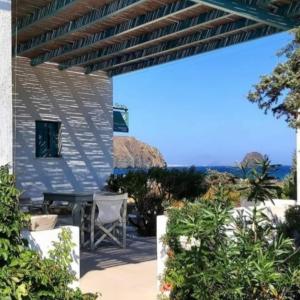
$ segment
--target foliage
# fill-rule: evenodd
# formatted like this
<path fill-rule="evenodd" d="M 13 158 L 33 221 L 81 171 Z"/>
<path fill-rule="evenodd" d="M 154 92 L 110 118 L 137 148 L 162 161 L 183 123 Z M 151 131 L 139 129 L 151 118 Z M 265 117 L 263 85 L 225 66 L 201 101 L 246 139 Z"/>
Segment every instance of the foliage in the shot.
<path fill-rule="evenodd" d="M 205 181 L 208 187 L 206 194 L 201 198 L 207 200 L 215 199 L 221 188 L 223 191 L 223 198 L 235 205 L 239 205 L 241 196 L 241 194 L 239 190 L 239 186 L 237 178 L 232 174 L 225 172 L 220 172 L 213 170 L 208 170 L 207 175 L 206 173 Z"/>
<path fill-rule="evenodd" d="M 0 295 L 1 300 L 48 300 L 52 299 L 59 300 L 89 300 L 96 299 L 96 295 L 83 295 L 79 289 L 74 290 L 69 287 L 74 279 L 74 275 L 69 270 L 69 265 L 72 260 L 70 254 L 70 250 L 72 247 L 71 236 L 71 232 L 64 229 L 59 237 L 59 241 L 53 245 L 54 249 L 50 253 L 50 258 L 46 259 L 42 259 L 38 253 L 29 249 L 24 241 L 21 237 L 21 231 L 30 219 L 19 210 L 18 199 L 20 193 L 15 187 L 15 180 L 13 176 L 9 174 L 7 167 L 0 167 Z"/>
<path fill-rule="evenodd" d="M 180 169 L 154 168 L 150 169 L 148 173 L 150 178 L 160 187 L 161 194 L 164 198 L 168 200 L 173 199 L 179 200 L 186 199 L 190 201 L 194 201 L 194 200 L 205 192 L 207 188 L 205 182 L 205 175 L 197 170 L 196 167 L 193 166 L 189 168 Z"/>
<path fill-rule="evenodd" d="M 254 90 L 249 93 L 248 98 L 251 102 L 256 103 L 260 109 L 262 109 L 266 112 L 271 110 L 276 117 L 285 116 L 290 125 L 294 127 L 299 126 L 298 119 L 298 112 L 300 108 L 300 31 L 300 27 L 294 31 L 294 41 L 281 51 L 280 55 L 284 55 L 286 59 L 285 62 L 278 64 L 271 74 L 269 75 L 262 76 L 260 82 L 254 86 Z"/>
<path fill-rule="evenodd" d="M 237 180 L 236 176 L 233 175 L 233 174 L 226 172 L 221 172 L 214 170 L 208 170 L 206 175 L 205 180 L 209 187 L 210 186 L 229 185 L 231 185 L 236 184 Z"/>
<path fill-rule="evenodd" d="M 119 191 L 128 193 L 129 197 L 134 200 L 136 208 L 139 213 L 137 225 L 140 233 L 144 235 L 154 235 L 156 232 L 156 216 L 164 212 L 163 203 L 170 203 L 173 199 L 178 200 L 187 199 L 193 201 L 207 190 L 204 181 L 204 174 L 200 173 L 193 167 L 192 168 L 179 170 L 180 169 L 152 168 L 147 171 L 131 171 L 124 175 L 117 176 L 113 175 L 108 179 L 108 188 L 112 191 L 117 192 Z"/>
<path fill-rule="evenodd" d="M 248 176 L 245 186 L 240 188 L 241 191 L 246 191 L 248 201 L 252 201 L 256 203 L 260 202 L 264 202 L 270 200 L 271 202 L 273 198 L 280 195 L 281 191 L 280 187 L 278 185 L 274 179 L 270 174 L 276 170 L 278 166 L 276 165 L 272 165 L 268 157 L 266 155 L 263 160 L 254 168 L 249 171 L 247 176 Z"/>
<path fill-rule="evenodd" d="M 167 231 L 164 241 L 169 246 L 167 266 L 161 288 L 162 292 L 169 291 L 170 300 L 241 300 L 300 299 L 300 276 L 299 259 L 292 240 L 277 234 L 270 221 L 259 210 L 246 224 L 242 216 L 233 219 L 231 211 L 232 207 L 228 203 L 223 201 L 222 193 L 213 201 L 207 201 L 201 200 L 195 203 L 188 203 L 183 209 L 170 209 Z M 252 226 L 255 222 L 257 226 Z"/>
<path fill-rule="evenodd" d="M 283 181 L 283 185 L 282 190 L 283 196 L 289 199 L 297 199 L 297 173 L 296 160 L 296 156 L 294 156 L 291 172 L 285 177 Z"/>
<path fill-rule="evenodd" d="M 295 205 L 297 206 L 292 206 L 286 210 L 285 215 L 285 220 L 283 223 L 279 224 L 279 229 L 284 235 L 285 236 L 291 238 L 295 241 L 295 245 L 300 248 L 300 205 Z"/>

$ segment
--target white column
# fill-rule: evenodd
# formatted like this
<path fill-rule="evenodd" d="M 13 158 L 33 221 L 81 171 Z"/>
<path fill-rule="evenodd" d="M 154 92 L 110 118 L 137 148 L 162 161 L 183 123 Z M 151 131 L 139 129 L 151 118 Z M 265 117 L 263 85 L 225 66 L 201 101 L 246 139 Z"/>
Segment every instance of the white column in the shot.
<path fill-rule="evenodd" d="M 161 279 L 164 273 L 165 269 L 165 265 L 168 257 L 167 254 L 167 248 L 164 244 L 162 239 L 166 233 L 167 229 L 167 223 L 168 219 L 167 216 L 163 215 L 161 216 L 157 216 L 157 283 L 158 293 L 160 288 L 161 283 Z"/>
<path fill-rule="evenodd" d="M 0 165 L 8 164 L 12 167 L 13 159 L 13 123 L 12 100 L 12 46 L 11 39 L 12 41 L 11 28 L 11 0 L 0 0 Z"/>

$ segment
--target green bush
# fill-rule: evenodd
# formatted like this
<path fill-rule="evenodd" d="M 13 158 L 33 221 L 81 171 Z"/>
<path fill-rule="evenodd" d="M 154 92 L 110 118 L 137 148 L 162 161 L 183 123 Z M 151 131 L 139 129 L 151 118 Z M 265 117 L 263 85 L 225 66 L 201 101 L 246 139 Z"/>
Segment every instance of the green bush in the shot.
<path fill-rule="evenodd" d="M 188 203 L 183 209 L 170 209 L 167 233 L 164 239 L 169 248 L 166 272 L 162 279 L 162 292 L 169 290 L 171 300 L 243 300 L 300 299 L 300 275 L 299 256 L 292 240 L 279 235 L 269 220 L 258 210 L 247 223 L 241 216 L 234 220 L 231 213 L 232 207 L 221 200 L 223 195 L 219 195 L 214 201 L 207 201 L 201 200 L 195 203 Z M 233 225 L 234 230 L 230 231 L 229 223 Z"/>
<path fill-rule="evenodd" d="M 297 198 L 297 169 L 296 154 L 293 159 L 293 162 L 291 172 L 284 178 L 283 183 L 282 191 L 283 197 L 296 200 Z"/>
<path fill-rule="evenodd" d="M 108 181 L 108 187 L 110 191 L 128 193 L 129 197 L 133 199 L 138 213 L 137 222 L 133 223 L 138 227 L 139 234 L 143 235 L 156 235 L 156 216 L 164 213 L 164 205 L 168 205 L 172 199 L 180 200 L 185 199 L 193 201 L 202 194 L 206 192 L 206 186 L 204 180 L 204 174 L 200 173 L 193 167 L 192 168 L 179 170 L 175 169 L 170 170 L 166 168 L 152 168 L 147 171 L 131 171 L 124 175 L 112 175 Z"/>
<path fill-rule="evenodd" d="M 69 266 L 72 261 L 70 253 L 73 245 L 71 241 L 71 231 L 67 230 L 63 230 L 59 237 L 59 241 L 53 244 L 53 248 L 48 259 L 42 259 L 37 252 L 32 251 L 28 248 L 26 243 L 21 237 L 21 231 L 27 224 L 29 218 L 22 213 L 19 208 L 18 198 L 20 193 L 15 187 L 15 181 L 13 176 L 9 174 L 7 167 L 0 167 L 0 300 L 7 300 L 89 300 L 96 299 L 97 295 L 83 295 L 79 289 L 74 290 L 69 287 L 75 278 L 75 276 L 70 270 Z"/>

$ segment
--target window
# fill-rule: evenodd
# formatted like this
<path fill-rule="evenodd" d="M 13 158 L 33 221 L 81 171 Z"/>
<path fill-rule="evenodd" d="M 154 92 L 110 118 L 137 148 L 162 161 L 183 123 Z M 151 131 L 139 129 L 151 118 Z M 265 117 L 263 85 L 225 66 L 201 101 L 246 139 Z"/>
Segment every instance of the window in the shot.
<path fill-rule="evenodd" d="M 61 122 L 41 121 L 36 121 L 36 157 L 38 158 L 61 157 Z"/>

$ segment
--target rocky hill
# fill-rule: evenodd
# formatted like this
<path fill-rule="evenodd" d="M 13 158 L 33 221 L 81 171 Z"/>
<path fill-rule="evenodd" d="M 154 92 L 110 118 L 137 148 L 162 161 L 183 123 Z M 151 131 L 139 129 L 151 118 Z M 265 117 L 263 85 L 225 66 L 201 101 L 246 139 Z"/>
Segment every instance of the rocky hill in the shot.
<path fill-rule="evenodd" d="M 261 153 L 255 152 L 251 152 L 246 155 L 241 163 L 242 165 L 246 165 L 250 168 L 255 167 L 255 165 L 258 163 L 256 162 L 261 162 L 264 158 L 264 157 Z"/>
<path fill-rule="evenodd" d="M 132 137 L 119 136 L 115 136 L 113 141 L 114 147 L 114 168 L 126 168 L 130 167 L 135 168 L 148 168 L 157 166 L 158 167 L 165 167 L 166 163 L 162 155 L 159 150 Z"/>

